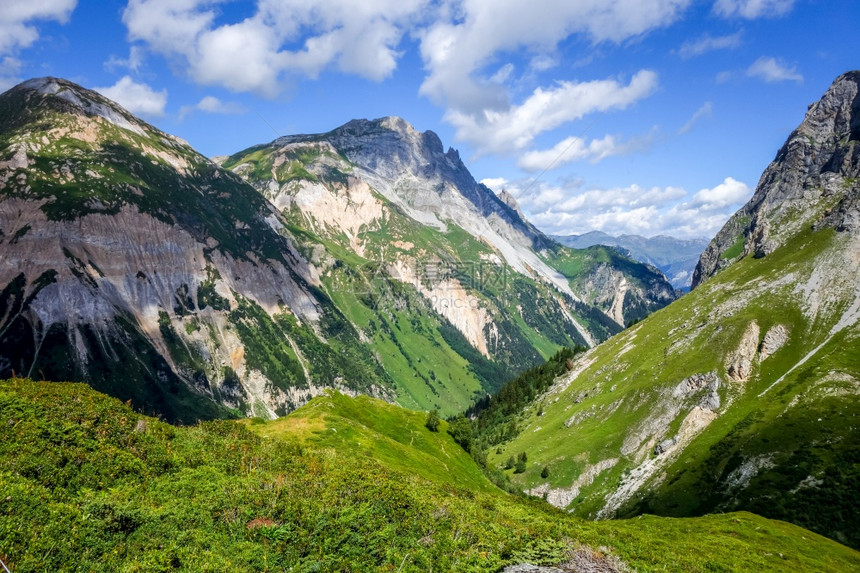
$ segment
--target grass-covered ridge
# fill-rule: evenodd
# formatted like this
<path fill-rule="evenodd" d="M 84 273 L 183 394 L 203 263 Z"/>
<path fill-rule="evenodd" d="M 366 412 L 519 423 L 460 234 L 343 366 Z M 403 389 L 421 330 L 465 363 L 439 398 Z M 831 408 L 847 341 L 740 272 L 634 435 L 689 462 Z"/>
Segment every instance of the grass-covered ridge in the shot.
<path fill-rule="evenodd" d="M 262 423 L 258 420 L 247 421 L 248 427 L 257 434 L 267 438 L 276 438 L 314 449 L 331 448 L 341 451 L 349 451 L 357 458 L 377 461 L 390 468 L 419 476 L 433 481 L 483 492 L 494 492 L 498 491 L 484 476 L 480 469 L 463 449 L 453 442 L 448 434 L 448 424 L 442 419 L 436 432 L 431 432 L 425 427 L 426 413 L 409 410 L 365 396 L 349 397 L 337 392 L 329 392 L 287 416 L 268 423 Z"/>
<path fill-rule="evenodd" d="M 638 571 L 851 571 L 860 567 L 859 553 L 796 527 L 742 513 L 696 519 L 671 520 L 648 517 L 630 521 L 592 523 L 581 521 L 535 500 L 512 497 L 487 487 L 444 481 L 408 466 L 425 454 L 432 461 L 443 448 L 453 456 L 457 447 L 444 433 L 416 436 L 413 445 L 403 444 L 406 433 L 428 432 L 418 414 L 402 414 L 368 398 L 357 401 L 335 395 L 321 397 L 286 420 L 253 425 L 254 432 L 241 422 L 210 422 L 191 427 L 174 427 L 136 413 L 128 407 L 81 384 L 33 382 L 17 379 L 0 383 L 0 553 L 15 573 L 34 571 L 428 571 L 499 571 L 505 564 L 518 562 L 557 563 L 578 546 L 609 554 Z M 356 452 L 354 445 L 374 434 L 417 450 L 403 468 Z M 351 437 L 327 438 L 348 428 L 356 430 Z"/>

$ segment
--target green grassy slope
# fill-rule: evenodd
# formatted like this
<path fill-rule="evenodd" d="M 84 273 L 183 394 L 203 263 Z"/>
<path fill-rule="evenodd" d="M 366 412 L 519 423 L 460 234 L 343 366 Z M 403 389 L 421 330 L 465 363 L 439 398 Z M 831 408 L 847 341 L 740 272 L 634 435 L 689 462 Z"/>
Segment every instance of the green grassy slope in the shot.
<path fill-rule="evenodd" d="M 248 423 L 249 429 L 266 438 L 276 438 L 314 449 L 330 448 L 350 453 L 357 458 L 377 461 L 391 469 L 416 475 L 429 480 L 483 492 L 494 492 L 498 491 L 484 476 L 480 469 L 463 449 L 453 442 L 447 432 L 448 424 L 442 419 L 437 432 L 431 432 L 425 427 L 426 413 L 409 410 L 365 396 L 349 397 L 336 392 L 331 392 L 314 400 L 286 417 L 262 424 L 258 420 Z"/>
<path fill-rule="evenodd" d="M 513 497 L 480 485 L 480 475 L 462 459 L 463 466 L 440 480 L 416 466 L 437 460 L 457 447 L 444 432 L 430 436 L 418 414 L 403 412 L 369 399 L 352 400 L 335 394 L 321 397 L 287 419 L 261 424 L 222 421 L 177 428 L 139 414 L 82 384 L 33 382 L 17 379 L 0 382 L 0 555 L 15 573 L 38 571 L 428 571 L 497 571 L 508 562 L 559 563 L 575 551 L 596 561 L 610 556 L 639 571 L 851 571 L 860 567 L 860 553 L 792 525 L 741 513 L 694 519 L 643 518 L 616 522 L 587 523 L 535 500 Z M 386 440 L 415 450 L 398 465 L 355 452 L 364 439 Z M 390 445 L 369 445 L 375 455 Z M 473 484 L 458 482 L 469 475 Z"/>
<path fill-rule="evenodd" d="M 651 513 L 680 516 L 746 509 L 800 524 L 854 546 L 860 546 L 860 362 L 860 333 L 856 321 L 855 237 L 828 229 L 805 231 L 765 258 L 745 257 L 668 307 L 577 359 L 572 371 L 526 409 L 517 420 L 518 436 L 489 453 L 490 463 L 500 465 L 510 456 L 528 452 L 528 470 L 511 478 L 523 488 L 543 487 L 550 499 L 580 515 L 608 517 Z M 728 362 L 753 322 L 760 328 L 754 338 L 750 377 L 744 381 L 731 379 Z M 780 324 L 789 335 L 785 344 L 764 360 L 759 348 L 768 331 Z M 656 446 L 670 439 L 665 448 L 659 455 Z M 549 469 L 549 478 L 540 477 L 544 467 Z M 698 384 L 689 377 L 703 375 Z"/>

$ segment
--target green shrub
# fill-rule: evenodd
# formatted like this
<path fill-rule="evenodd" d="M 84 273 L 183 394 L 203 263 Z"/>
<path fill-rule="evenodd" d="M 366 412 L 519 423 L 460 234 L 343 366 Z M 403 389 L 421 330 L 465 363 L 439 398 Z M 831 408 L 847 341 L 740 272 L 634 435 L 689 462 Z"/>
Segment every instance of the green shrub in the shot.
<path fill-rule="evenodd" d="M 438 429 L 440 421 L 439 413 L 437 409 L 434 409 L 428 412 L 427 417 L 425 423 L 426 428 L 432 432 L 438 432 Z"/>

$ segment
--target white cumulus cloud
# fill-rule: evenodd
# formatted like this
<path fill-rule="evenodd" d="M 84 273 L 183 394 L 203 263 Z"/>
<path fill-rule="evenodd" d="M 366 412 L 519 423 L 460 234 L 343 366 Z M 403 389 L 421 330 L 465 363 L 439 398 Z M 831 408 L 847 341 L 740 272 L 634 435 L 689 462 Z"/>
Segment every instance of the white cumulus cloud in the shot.
<path fill-rule="evenodd" d="M 571 36 L 585 37 L 595 44 L 622 42 L 676 22 L 692 0 L 579 0 L 575 1 L 539 0 L 527 3 L 515 0 L 454 0 L 432 23 L 417 33 L 427 73 L 419 92 L 446 109 L 445 120 L 455 127 L 457 139 L 472 144 L 478 153 L 510 153 L 527 149 L 538 134 L 557 128 L 586 114 L 623 108 L 653 93 L 657 86 L 657 74 L 643 69 L 626 86 L 617 80 L 559 81 L 534 87 L 528 97 L 519 98 L 498 79 L 510 80 L 514 72 L 513 68 L 499 67 L 498 59 L 506 54 L 525 51 L 531 54 L 531 63 L 522 73 L 532 82 L 534 72 L 545 72 L 558 67 L 557 52 L 559 44 Z"/>
<path fill-rule="evenodd" d="M 753 63 L 747 70 L 747 76 L 758 78 L 770 83 L 785 81 L 803 82 L 803 76 L 797 71 L 796 67 L 787 65 L 783 62 L 772 57 L 766 57 L 762 56 Z"/>
<path fill-rule="evenodd" d="M 123 16 L 131 40 L 142 42 L 150 49 L 180 63 L 195 82 L 206 85 L 220 85 L 235 91 L 250 91 L 272 96 L 280 91 L 285 74 L 292 73 L 314 77 L 329 67 L 378 81 L 388 77 L 395 68 L 399 54 L 397 47 L 414 19 L 419 17 L 428 0 L 377 0 L 373 2 L 357 2 L 349 0 L 322 0 L 315 2 L 299 0 L 259 0 L 253 15 L 240 21 L 216 23 L 216 2 L 204 0 L 130 0 Z"/>
<path fill-rule="evenodd" d="M 536 0 L 528 4 L 515 0 L 468 0 L 454 3 L 447 17 L 439 18 L 421 34 L 421 53 L 429 73 L 421 88 L 421 93 L 438 103 L 465 113 L 478 113 L 488 108 L 497 109 L 507 107 L 507 93 L 500 89 L 493 89 L 481 74 L 482 68 L 500 53 L 526 48 L 539 54 L 551 54 L 559 42 L 574 34 L 590 37 L 594 42 L 620 42 L 674 22 L 691 2 L 687 0 L 584 0 L 561 2 L 550 0 Z M 540 57 L 538 63 L 552 60 Z"/>
<path fill-rule="evenodd" d="M 4 0 L 0 12 L 0 91 L 4 91 L 21 81 L 19 74 L 23 63 L 16 57 L 19 51 L 32 45 L 39 37 L 38 22 L 48 21 L 67 22 L 76 5 L 77 0 Z"/>
<path fill-rule="evenodd" d="M 749 198 L 751 191 L 747 185 L 728 176 L 721 184 L 709 189 L 702 189 L 694 195 L 690 204 L 692 207 L 703 210 L 711 211 L 741 204 Z"/>
<path fill-rule="evenodd" d="M 605 189 L 586 187 L 579 181 L 557 185 L 542 183 L 538 185 L 526 181 L 512 182 L 500 178 L 483 180 L 483 183 L 498 192 L 503 188 L 516 197 L 520 206 L 530 220 L 545 232 L 560 235 L 581 234 L 595 229 L 615 235 L 627 233 L 649 236 L 661 234 L 682 238 L 709 238 L 715 235 L 733 213 L 750 197 L 752 190 L 740 181 L 727 177 L 715 187 L 701 190 L 693 194 L 679 187 L 644 187 L 637 185 Z"/>
<path fill-rule="evenodd" d="M 503 153 L 526 148 L 538 134 L 594 112 L 623 109 L 654 92 L 658 84 L 657 74 L 649 70 L 642 70 L 634 75 L 626 86 L 612 79 L 583 82 L 560 82 L 551 89 L 537 88 L 523 103 L 502 110 L 486 109 L 479 113 L 468 113 L 456 110 L 449 110 L 444 118 L 456 127 L 456 138 L 470 142 L 480 153 L 487 152 Z"/>
<path fill-rule="evenodd" d="M 156 91 L 148 85 L 136 82 L 129 76 L 125 76 L 112 86 L 92 88 L 96 91 L 121 105 L 132 113 L 159 117 L 164 115 L 168 95 L 167 90 Z"/>
<path fill-rule="evenodd" d="M 65 23 L 76 6 L 77 0 L 5 0 L 0 11 L 0 55 L 8 54 L 18 49 L 30 46 L 38 39 L 39 35 L 35 22 L 51 20 Z"/>

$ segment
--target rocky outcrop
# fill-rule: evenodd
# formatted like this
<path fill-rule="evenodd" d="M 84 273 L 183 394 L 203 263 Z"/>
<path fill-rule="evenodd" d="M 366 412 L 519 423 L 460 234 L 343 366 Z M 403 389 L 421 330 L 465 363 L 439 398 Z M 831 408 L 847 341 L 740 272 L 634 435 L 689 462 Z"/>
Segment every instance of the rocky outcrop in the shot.
<path fill-rule="evenodd" d="M 703 253 L 695 271 L 692 284 L 693 288 L 743 256 L 763 257 L 777 249 L 804 227 L 831 227 L 841 232 L 857 230 L 860 219 L 860 115 L 860 71 L 852 71 L 837 78 L 821 99 L 810 106 L 802 123 L 790 136 L 762 177 L 751 200 L 729 220 Z"/>
<path fill-rule="evenodd" d="M 664 440 L 655 446 L 654 451 L 654 456 L 659 456 L 664 453 L 668 451 L 672 448 L 677 444 L 677 439 L 678 438 L 674 437 L 669 439 Z"/>
<path fill-rule="evenodd" d="M 527 563 L 506 566 L 501 573 L 625 573 L 632 571 L 625 563 L 615 556 L 609 553 L 607 548 L 603 547 L 596 549 L 583 545 L 577 544 L 566 552 L 564 560 L 556 566 L 540 566 Z"/>
<path fill-rule="evenodd" d="M 758 351 L 760 335 L 760 329 L 757 323 L 753 320 L 747 327 L 743 333 L 736 349 L 727 356 L 725 364 L 726 370 L 731 380 L 742 382 L 748 380 L 752 371 L 754 362 Z"/>
<path fill-rule="evenodd" d="M 744 382 L 749 379 L 756 361 L 763 361 L 776 352 L 786 344 L 789 336 L 788 329 L 782 324 L 775 325 L 768 330 L 760 341 L 761 330 L 754 320 L 745 329 L 735 349 L 726 356 L 725 363 L 726 372 L 731 380 L 738 382 Z"/>
<path fill-rule="evenodd" d="M 504 189 L 498 193 L 498 197 L 503 203 L 516 212 L 519 217 L 523 220 L 527 220 L 519 205 L 515 197 L 506 190 Z"/>
<path fill-rule="evenodd" d="M 603 472 L 612 468 L 618 463 L 619 458 L 609 458 L 587 466 L 580 474 L 571 486 L 563 488 L 551 488 L 548 483 L 538 486 L 524 492 L 530 496 L 543 497 L 547 502 L 556 507 L 563 509 L 570 505 L 577 497 L 581 489 L 592 484 L 597 477 Z"/>
<path fill-rule="evenodd" d="M 763 361 L 783 347 L 787 343 L 789 336 L 788 330 L 784 325 L 778 324 L 770 328 L 766 333 L 759 348 L 760 360 Z"/>

